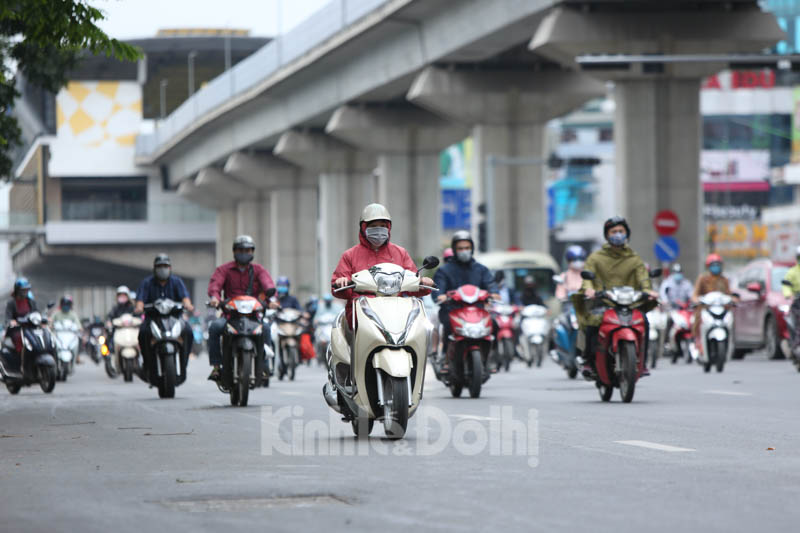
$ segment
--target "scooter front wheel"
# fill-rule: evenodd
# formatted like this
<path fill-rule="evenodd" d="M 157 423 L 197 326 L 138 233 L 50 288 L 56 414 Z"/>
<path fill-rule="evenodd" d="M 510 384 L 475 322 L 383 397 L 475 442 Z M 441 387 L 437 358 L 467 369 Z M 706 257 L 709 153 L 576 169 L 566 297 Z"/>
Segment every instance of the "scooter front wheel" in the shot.
<path fill-rule="evenodd" d="M 619 343 L 621 365 L 620 388 L 620 392 L 621 398 L 624 403 L 630 403 L 634 396 L 635 388 L 638 372 L 638 362 L 635 343 L 629 341 Z"/>
<path fill-rule="evenodd" d="M 51 393 L 54 389 L 56 382 L 56 375 L 55 368 L 51 366 L 43 366 L 39 368 L 40 382 L 40 386 L 43 392 L 47 393 Z"/>
<path fill-rule="evenodd" d="M 483 368 L 481 352 L 478 350 L 473 350 L 470 354 L 470 367 L 471 373 L 469 385 L 470 398 L 477 398 L 480 396 L 483 379 Z"/>
<path fill-rule="evenodd" d="M 7 389 L 11 395 L 15 395 L 19 393 L 21 389 L 21 385 L 20 384 L 12 383 L 7 383 L 6 385 Z"/>
<path fill-rule="evenodd" d="M 407 378 L 401 378 L 385 375 L 383 378 L 384 420 L 384 429 L 386 436 L 390 439 L 401 439 L 405 434 L 409 416 L 409 407 Z"/>

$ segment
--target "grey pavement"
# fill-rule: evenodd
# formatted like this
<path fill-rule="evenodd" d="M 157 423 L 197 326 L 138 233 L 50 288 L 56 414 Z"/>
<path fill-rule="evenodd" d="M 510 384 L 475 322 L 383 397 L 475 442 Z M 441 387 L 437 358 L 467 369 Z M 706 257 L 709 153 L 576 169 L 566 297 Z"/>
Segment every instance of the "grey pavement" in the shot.
<path fill-rule="evenodd" d="M 12 397 L 0 389 L 0 531 L 307 531 L 323 528 L 334 531 L 480 531 L 484 530 L 535 531 L 796 531 L 800 496 L 800 375 L 788 361 L 769 361 L 757 354 L 728 364 L 723 374 L 704 374 L 699 366 L 667 363 L 639 383 L 633 404 L 620 404 L 618 391 L 610 404 L 601 403 L 593 384 L 572 380 L 548 360 L 540 370 L 514 366 L 510 373 L 493 376 L 480 399 L 455 399 L 429 374 L 421 411 L 412 420 L 405 441 L 387 442 L 377 424 L 369 441 L 354 441 L 350 427 L 332 416 L 320 393 L 326 374 L 317 367 L 299 369 L 297 382 L 276 382 L 269 388 L 251 392 L 251 406 L 237 409 L 207 380 L 206 360 L 192 362 L 188 382 L 177 389 L 176 400 L 159 400 L 155 391 L 139 381 L 131 384 L 111 380 L 91 363 L 81 365 L 67 384 L 59 383 L 51 396 L 31 387 Z"/>

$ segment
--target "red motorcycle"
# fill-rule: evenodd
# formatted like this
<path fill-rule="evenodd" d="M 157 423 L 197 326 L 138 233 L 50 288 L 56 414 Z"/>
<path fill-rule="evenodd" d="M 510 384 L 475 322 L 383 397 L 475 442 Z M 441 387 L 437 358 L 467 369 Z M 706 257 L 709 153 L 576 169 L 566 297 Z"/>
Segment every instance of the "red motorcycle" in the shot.
<path fill-rule="evenodd" d="M 467 385 L 471 398 L 480 397 L 481 386 L 490 378 L 486 365 L 493 339 L 491 315 L 486 308 L 490 293 L 473 285 L 463 285 L 459 289 L 447 292 L 448 300 L 455 305 L 449 314 L 452 333 L 446 356 L 448 362 L 449 370 L 446 374 L 442 373 L 440 378 L 450 390 L 453 397 L 460 397 L 463 387 Z"/>
<path fill-rule="evenodd" d="M 670 334 L 670 342 L 672 346 L 672 364 L 676 363 L 681 357 L 685 357 L 687 363 L 691 363 L 693 360 L 691 349 L 693 341 L 692 327 L 693 321 L 693 314 L 688 302 L 675 308 L 670 312 L 670 316 L 672 323 Z"/>
<path fill-rule="evenodd" d="M 645 314 L 657 305 L 657 301 L 642 291 L 638 291 L 631 287 L 623 286 L 597 292 L 593 302 L 593 312 L 602 311 L 602 319 L 597 337 L 595 361 L 597 374 L 596 383 L 602 402 L 610 401 L 614 388 L 620 388 L 622 402 L 628 403 L 632 401 L 636 383 L 644 371 L 646 338 L 645 323 Z M 585 270 L 582 274 L 583 279 L 594 280 L 595 274 Z M 660 276 L 660 269 L 656 269 L 650 274 L 651 278 Z"/>
<path fill-rule="evenodd" d="M 497 325 L 497 338 L 494 353 L 494 365 L 496 369 L 504 368 L 507 372 L 516 353 L 515 338 L 515 319 L 518 311 L 515 306 L 499 303 L 492 305 L 492 315 Z"/>

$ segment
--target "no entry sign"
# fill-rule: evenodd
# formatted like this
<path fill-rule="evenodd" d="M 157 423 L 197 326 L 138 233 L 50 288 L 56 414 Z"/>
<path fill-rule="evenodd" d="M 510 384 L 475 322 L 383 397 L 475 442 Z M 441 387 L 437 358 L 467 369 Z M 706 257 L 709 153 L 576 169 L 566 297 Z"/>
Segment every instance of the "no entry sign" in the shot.
<path fill-rule="evenodd" d="M 680 225 L 678 216 L 673 211 L 667 210 L 662 210 L 656 214 L 653 220 L 653 224 L 655 229 L 659 235 L 666 236 L 672 235 L 678 231 Z"/>

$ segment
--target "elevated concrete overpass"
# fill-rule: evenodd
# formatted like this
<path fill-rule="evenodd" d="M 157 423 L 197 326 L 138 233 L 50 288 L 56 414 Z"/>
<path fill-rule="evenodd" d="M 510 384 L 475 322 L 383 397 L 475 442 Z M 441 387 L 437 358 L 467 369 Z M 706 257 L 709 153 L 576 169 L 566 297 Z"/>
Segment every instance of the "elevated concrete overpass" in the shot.
<path fill-rule="evenodd" d="M 643 65 L 621 61 L 583 67 L 575 59 L 582 54 L 688 54 L 760 52 L 784 36 L 773 16 L 761 12 L 755 1 L 634 2 L 531 0 L 336 0 L 291 33 L 278 39 L 209 84 L 158 125 L 155 134 L 137 140 L 137 163 L 160 166 L 183 196 L 218 210 L 218 261 L 222 260 L 235 232 L 252 232 L 260 245 L 256 256 L 277 274 L 290 275 L 307 292 L 324 288 L 340 252 L 356 242 L 356 224 L 359 208 L 369 201 L 385 202 L 396 217 L 392 237 L 418 257 L 439 250 L 439 224 L 438 151 L 472 133 L 476 152 L 476 204 L 493 197 L 491 242 L 497 247 L 546 248 L 547 231 L 541 166 L 500 168 L 488 184 L 484 164 L 488 155 L 544 159 L 544 123 L 607 91 L 605 81 L 614 80 L 617 100 L 616 131 L 619 192 L 634 228 L 633 245 L 647 255 L 651 247 L 650 220 L 657 209 L 672 208 L 682 217 L 680 238 L 690 273 L 699 265 L 701 244 L 699 165 L 700 132 L 699 85 L 701 77 L 727 65 L 707 62 Z"/>

